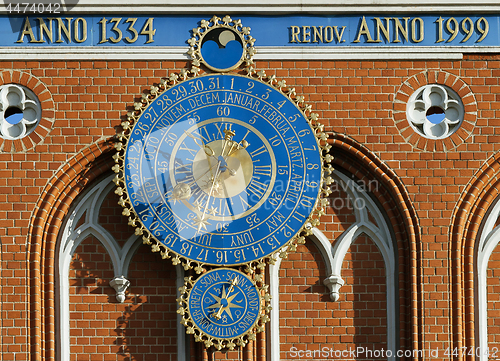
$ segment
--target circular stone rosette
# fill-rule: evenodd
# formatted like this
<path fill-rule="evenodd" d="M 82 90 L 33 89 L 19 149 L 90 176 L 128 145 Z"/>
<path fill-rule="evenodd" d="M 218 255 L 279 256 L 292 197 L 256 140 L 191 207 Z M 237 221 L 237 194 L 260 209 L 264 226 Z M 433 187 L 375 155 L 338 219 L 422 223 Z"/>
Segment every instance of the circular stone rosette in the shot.
<path fill-rule="evenodd" d="M 188 40 L 190 47 L 188 54 L 193 60 L 193 66 L 198 66 L 202 63 L 210 69 L 219 72 L 225 72 L 230 71 L 238 67 L 244 61 L 248 64 L 252 64 L 252 58 L 256 51 L 253 46 L 255 41 L 250 35 L 250 27 L 242 27 L 241 20 L 232 20 L 227 14 L 223 19 L 215 16 L 210 20 L 202 20 L 200 27 L 192 29 L 193 37 Z"/>
<path fill-rule="evenodd" d="M 422 136 L 429 139 L 443 139 L 448 137 L 458 130 L 464 118 L 464 106 L 462 101 L 457 93 L 447 86 L 435 84 L 430 84 L 417 89 L 410 97 L 407 104 L 407 118 L 412 128 Z"/>
<path fill-rule="evenodd" d="M 186 277 L 184 286 L 179 289 L 181 294 L 178 300 L 180 307 L 177 312 L 182 316 L 182 324 L 187 327 L 187 334 L 193 334 L 196 342 L 204 342 L 206 349 L 212 346 L 219 350 L 226 348 L 232 350 L 237 346 L 243 347 L 251 340 L 255 340 L 257 333 L 264 331 L 264 325 L 269 319 L 268 314 L 272 308 L 267 305 L 271 298 L 267 291 L 267 285 L 262 285 L 262 274 L 254 274 L 254 279 L 237 270 L 228 268 L 217 268 L 201 275 L 195 280 L 191 277 Z"/>
<path fill-rule="evenodd" d="M 242 84 L 253 83 L 255 88 L 270 89 L 280 96 L 278 107 L 286 100 L 297 114 L 291 117 L 293 121 L 300 118 L 306 121 L 308 130 L 302 132 L 312 139 L 306 146 L 319 160 L 318 166 L 314 166 L 315 172 L 319 175 L 317 179 L 305 178 L 303 186 L 315 193 L 308 206 L 309 211 L 300 215 L 290 216 L 289 220 L 295 222 L 296 228 L 286 230 L 287 235 L 281 235 L 276 239 L 279 243 L 272 248 L 267 244 L 262 244 L 263 248 L 270 248 L 256 254 L 250 249 L 246 255 L 246 259 L 217 263 L 204 258 L 211 257 L 224 257 L 225 253 L 215 246 L 209 251 L 198 249 L 179 248 L 179 241 L 174 245 L 165 243 L 175 237 L 171 232 L 158 233 L 157 223 L 151 223 L 162 215 L 157 213 L 154 217 L 145 216 L 145 211 L 135 209 L 136 197 L 129 189 L 136 181 L 126 173 L 126 158 L 128 149 L 139 148 L 130 144 L 132 136 L 144 132 L 141 121 L 151 116 L 155 107 L 164 103 L 165 97 L 181 89 L 191 89 L 199 83 L 201 77 L 197 76 L 200 68 L 194 67 L 190 70 L 183 69 L 179 74 L 173 74 L 167 79 L 162 79 L 159 86 L 152 86 L 149 93 L 142 95 L 142 100 L 134 104 L 135 110 L 129 112 L 126 121 L 121 123 L 123 130 L 118 136 L 118 141 L 114 144 L 117 152 L 113 157 L 116 163 L 112 168 L 116 174 L 114 182 L 117 186 L 115 193 L 119 195 L 119 204 L 124 208 L 122 214 L 128 218 L 128 224 L 136 228 L 135 234 L 142 237 L 144 243 L 151 246 L 153 252 L 160 252 L 163 259 L 171 258 L 174 265 L 182 265 L 185 270 L 194 269 L 198 275 L 206 271 L 206 265 L 223 266 L 247 265 L 245 272 L 250 274 L 267 263 L 274 264 L 279 257 L 286 258 L 289 252 L 295 251 L 298 244 L 305 244 L 305 237 L 312 235 L 312 228 L 320 225 L 320 217 L 325 214 L 325 208 L 328 204 L 328 197 L 331 192 L 329 185 L 334 182 L 330 175 L 333 169 L 330 163 L 333 158 L 329 153 L 331 147 L 327 142 L 328 135 L 324 131 L 324 126 L 317 122 L 318 114 L 312 112 L 310 105 L 304 104 L 304 96 L 297 96 L 295 89 L 287 86 L 284 80 L 279 81 L 273 76 L 267 76 L 264 71 L 256 71 L 251 67 L 247 67 L 247 76 L 235 75 L 235 85 L 239 80 Z M 137 159 L 145 159 L 151 156 L 143 146 Z M 207 88 L 211 85 L 211 75 L 203 77 Z M 182 101 L 189 101 L 189 96 L 178 98 Z M 306 172 L 306 164 L 302 164 L 301 172 Z M 278 226 L 283 228 L 287 225 L 282 221 Z M 267 91 L 258 97 L 267 97 Z M 213 81 L 215 85 L 215 78 L 223 75 L 214 75 Z M 258 242 L 267 242 L 264 238 Z M 162 163 L 155 161 L 155 166 Z M 224 87 L 221 92 L 228 91 Z M 229 79 L 229 86 L 233 85 Z M 234 250 L 233 257 L 237 256 Z M 133 143 L 139 144 L 140 140 Z M 151 131 L 155 128 L 150 126 Z M 182 240 L 183 244 L 188 241 Z"/>
<path fill-rule="evenodd" d="M 23 86 L 15 84 L 8 84 L 0 87 L 0 137 L 10 140 L 15 140 L 23 138 L 30 134 L 37 126 L 41 119 L 42 111 L 40 103 L 35 94 L 29 89 Z"/>

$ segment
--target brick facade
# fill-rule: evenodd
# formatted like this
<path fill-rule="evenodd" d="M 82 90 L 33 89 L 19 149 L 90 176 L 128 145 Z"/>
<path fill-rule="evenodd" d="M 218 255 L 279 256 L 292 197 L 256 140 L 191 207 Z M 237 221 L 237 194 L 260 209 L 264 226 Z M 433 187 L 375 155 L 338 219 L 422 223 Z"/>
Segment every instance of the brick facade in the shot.
<path fill-rule="evenodd" d="M 483 222 L 498 196 L 500 133 L 500 57 L 496 55 L 465 55 L 461 61 L 257 61 L 257 67 L 286 80 L 319 114 L 330 137 L 335 168 L 352 179 L 377 186 L 367 190 L 391 229 L 397 278 L 394 286 L 397 349 L 440 349 L 439 359 L 453 359 L 443 354 L 447 348 L 478 346 L 476 271 L 476 246 Z M 58 247 L 62 226 L 81 195 L 111 172 L 114 137 L 132 105 L 153 84 L 186 66 L 186 61 L 0 61 L 0 84 L 19 83 L 33 90 L 43 103 L 43 124 L 24 141 L 0 141 L 0 235 L 2 251 L 0 276 L 2 360 L 55 360 L 60 336 L 57 326 Z M 323 281 L 328 276 L 324 256 L 311 240 L 281 262 L 279 274 L 279 326 L 280 345 L 270 344 L 271 327 L 244 351 L 209 354 L 191 340 L 186 347 L 191 350 L 191 360 L 265 360 L 271 348 L 279 348 L 282 360 L 293 360 L 290 349 L 316 350 L 325 346 L 341 350 L 360 346 L 375 350 L 387 347 L 387 294 L 386 270 L 381 252 L 367 234 L 361 236 L 350 246 L 342 265 L 344 284 L 335 303 Z M 176 360 L 176 272 L 171 263 L 141 246 L 130 263 L 128 278 L 131 282 L 124 304 L 118 303 L 109 282 L 114 276 L 109 254 L 96 238 L 89 237 L 75 250 L 70 267 L 71 360 Z M 421 84 L 447 84 L 463 97 L 466 113 L 463 130 L 442 141 L 431 141 L 414 134 L 404 118 L 406 100 Z M 332 193 L 332 203 L 319 228 L 332 244 L 354 223 L 354 211 L 337 200 L 349 198 L 341 188 Z M 490 347 L 498 347 L 498 246 L 487 267 L 488 340 Z M 122 247 L 133 232 L 122 218 L 115 194 L 109 194 L 99 212 L 99 223 Z"/>

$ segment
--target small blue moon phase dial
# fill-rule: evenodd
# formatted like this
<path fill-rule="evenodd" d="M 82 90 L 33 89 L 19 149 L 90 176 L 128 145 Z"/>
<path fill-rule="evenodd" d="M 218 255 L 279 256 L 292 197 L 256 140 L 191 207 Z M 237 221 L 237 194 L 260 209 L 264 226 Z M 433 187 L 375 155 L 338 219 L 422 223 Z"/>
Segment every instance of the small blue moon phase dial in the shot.
<path fill-rule="evenodd" d="M 241 62 L 243 54 L 243 44 L 238 34 L 232 30 L 223 28 L 218 28 L 209 31 L 203 38 L 201 45 L 201 55 L 205 63 L 213 68 L 222 69 L 229 69 L 236 66 Z"/>
<path fill-rule="evenodd" d="M 241 26 L 241 20 L 232 20 L 228 15 L 221 19 L 215 16 L 210 21 L 202 20 L 199 28 L 193 29 L 193 37 L 187 41 L 192 46 L 188 52 L 193 59 L 193 65 L 196 66 L 203 64 L 210 69 L 219 72 L 226 72 L 235 69 L 244 61 L 250 61 L 255 51 L 253 44 L 255 40 L 249 35 L 250 28 Z"/>
<path fill-rule="evenodd" d="M 201 275 L 195 280 L 190 277 L 186 278 L 185 284 L 180 290 L 182 295 L 178 300 L 180 307 L 177 312 L 183 317 L 181 323 L 187 327 L 187 334 L 193 334 L 196 341 L 205 343 L 206 348 L 213 346 L 219 350 L 225 347 L 232 350 L 237 346 L 245 346 L 248 340 L 255 340 L 255 334 L 264 330 L 264 323 L 269 320 L 268 313 L 271 308 L 264 305 L 270 299 L 270 295 L 263 296 L 265 287 L 258 287 L 256 282 L 240 271 L 228 268 L 217 268 Z"/>

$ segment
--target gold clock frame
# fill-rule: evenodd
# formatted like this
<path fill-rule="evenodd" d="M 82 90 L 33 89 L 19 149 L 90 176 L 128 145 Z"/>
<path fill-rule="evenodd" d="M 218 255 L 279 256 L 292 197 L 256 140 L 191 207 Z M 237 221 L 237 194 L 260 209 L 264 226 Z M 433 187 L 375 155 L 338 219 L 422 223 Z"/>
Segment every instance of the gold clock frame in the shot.
<path fill-rule="evenodd" d="M 179 74 L 171 74 L 168 79 L 162 79 L 159 86 L 151 86 L 150 92 L 142 95 L 141 101 L 134 104 L 135 110 L 128 112 L 127 119 L 121 123 L 123 131 L 117 135 L 118 141 L 114 144 L 117 152 L 113 157 L 116 163 L 112 168 L 116 174 L 113 180 L 117 186 L 115 193 L 120 197 L 118 203 L 124 208 L 122 214 L 128 218 L 128 224 L 135 228 L 135 234 L 142 237 L 144 243 L 152 246 L 152 252 L 160 252 L 164 259 L 171 258 L 174 265 L 182 265 L 185 270 L 194 269 L 196 273 L 200 274 L 205 271 L 204 264 L 185 257 L 169 249 L 157 240 L 144 226 L 134 209 L 126 191 L 124 176 L 124 161 L 127 144 L 132 129 L 144 110 L 161 94 L 166 90 L 176 85 L 199 75 L 200 69 L 194 66 L 191 70 L 182 69 Z M 328 204 L 328 197 L 332 191 L 328 187 L 334 182 L 330 175 L 333 169 L 330 163 L 333 157 L 328 153 L 332 146 L 327 143 L 328 136 L 324 131 L 324 125 L 317 122 L 318 114 L 312 112 L 312 107 L 304 102 L 304 96 L 297 96 L 295 89 L 287 86 L 285 80 L 277 80 L 274 75 L 269 76 L 262 70 L 257 72 L 253 66 L 248 66 L 246 69 L 248 77 L 262 81 L 281 92 L 297 105 L 309 123 L 318 141 L 323 162 L 323 169 L 319 194 L 314 209 L 302 227 L 295 235 L 276 251 L 271 254 L 256 260 L 240 264 L 247 265 L 247 273 L 251 273 L 259 265 L 265 263 L 274 264 L 279 257 L 286 258 L 288 253 L 295 251 L 298 244 L 305 244 L 305 237 L 312 235 L 312 228 L 320 224 L 319 218 L 325 214 L 325 208 Z"/>
<path fill-rule="evenodd" d="M 181 265 L 186 271 L 193 270 L 198 275 L 218 266 L 209 265 L 187 258 L 180 254 L 169 249 L 155 238 L 145 227 L 136 213 L 127 192 L 124 176 L 126 148 L 133 128 L 147 107 L 165 91 L 181 83 L 197 77 L 202 73 L 201 65 L 205 64 L 201 56 L 199 46 L 203 38 L 199 34 L 215 27 L 230 27 L 241 34 L 244 46 L 244 54 L 241 60 L 232 70 L 245 63 L 243 76 L 262 82 L 280 92 L 295 104 L 309 124 L 316 138 L 322 162 L 320 189 L 313 210 L 297 233 L 274 252 L 258 259 L 232 266 L 220 265 L 224 267 L 232 267 L 241 270 L 254 280 L 262 298 L 261 315 L 253 328 L 243 335 L 235 339 L 228 340 L 212 338 L 194 326 L 191 316 L 185 307 L 187 301 L 185 297 L 194 283 L 193 276 L 186 277 L 184 286 L 180 288 L 181 296 L 177 301 L 181 307 L 177 311 L 182 317 L 182 322 L 187 328 L 187 333 L 194 335 L 196 341 L 204 342 L 207 348 L 212 346 L 218 349 L 226 348 L 233 349 L 237 346 L 243 347 L 251 340 L 255 339 L 255 334 L 264 330 L 264 325 L 269 319 L 268 313 L 272 309 L 268 304 L 271 297 L 268 293 L 268 286 L 264 284 L 266 264 L 275 264 L 278 258 L 286 259 L 289 252 L 294 252 L 298 245 L 306 243 L 304 238 L 312 234 L 312 228 L 320 225 L 320 217 L 325 214 L 325 208 L 329 204 L 328 197 L 331 193 L 329 186 L 334 182 L 330 175 L 334 169 L 330 164 L 333 158 L 329 153 L 331 146 L 327 143 L 328 136 L 324 131 L 324 125 L 318 122 L 319 114 L 312 112 L 312 106 L 305 103 L 304 96 L 299 96 L 294 88 L 287 85 L 285 80 L 278 80 L 275 75 L 267 75 L 264 70 L 257 71 L 252 58 L 256 51 L 253 45 L 255 41 L 249 34 L 250 28 L 242 27 L 240 20 L 233 21 L 228 15 L 221 19 L 215 16 L 210 21 L 202 20 L 199 28 L 193 29 L 193 37 L 188 41 L 191 47 L 188 53 L 192 58 L 190 69 L 181 69 L 179 73 L 173 73 L 167 78 L 161 79 L 159 84 L 151 86 L 148 92 L 143 93 L 139 102 L 134 103 L 134 110 L 128 112 L 126 120 L 121 123 L 122 131 L 116 137 L 114 160 L 116 164 L 111 168 L 116 174 L 113 180 L 117 187 L 115 192 L 119 197 L 119 205 L 123 207 L 122 214 L 128 218 L 128 224 L 135 228 L 135 235 L 142 236 L 143 243 L 150 245 L 153 252 L 160 252 L 163 259 L 171 259 L 173 266 Z"/>

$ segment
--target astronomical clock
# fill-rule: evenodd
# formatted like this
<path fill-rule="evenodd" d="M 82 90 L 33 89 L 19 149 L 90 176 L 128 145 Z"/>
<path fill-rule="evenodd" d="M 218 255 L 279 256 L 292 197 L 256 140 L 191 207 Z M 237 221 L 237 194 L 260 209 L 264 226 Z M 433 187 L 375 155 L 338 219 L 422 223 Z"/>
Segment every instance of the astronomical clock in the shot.
<path fill-rule="evenodd" d="M 186 272 L 185 282 L 178 300 L 180 313 L 188 334 L 193 334 L 196 340 L 216 349 L 243 347 L 261 331 L 268 320 L 270 294 L 266 283 L 265 268 L 296 248 L 319 222 L 329 194 L 328 185 L 332 183 L 329 149 L 322 125 L 316 123 L 318 117 L 292 87 L 287 86 L 285 82 L 256 69 L 253 60 L 255 39 L 250 36 L 250 28 L 227 16 L 222 19 L 214 16 L 211 20 L 201 20 L 199 27 L 193 29 L 189 44 L 190 68 L 171 75 L 149 90 L 128 114 L 116 146 L 115 181 L 123 212 L 142 240 L 175 265 L 182 265 Z"/>

